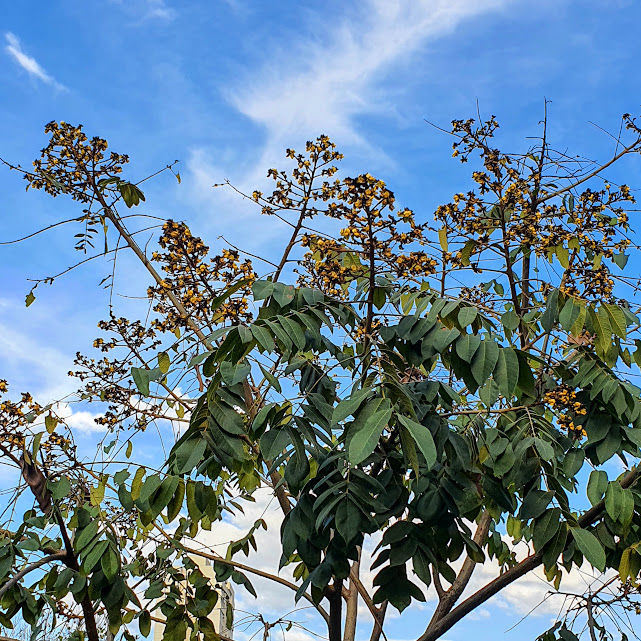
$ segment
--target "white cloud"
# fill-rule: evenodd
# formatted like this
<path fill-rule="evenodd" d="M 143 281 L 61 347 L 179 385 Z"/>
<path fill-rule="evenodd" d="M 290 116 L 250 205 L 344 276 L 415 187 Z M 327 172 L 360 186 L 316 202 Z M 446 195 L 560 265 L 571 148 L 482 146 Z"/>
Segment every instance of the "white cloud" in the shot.
<path fill-rule="evenodd" d="M 265 129 L 270 139 L 278 141 L 325 132 L 345 143 L 367 144 L 354 123 L 354 116 L 371 113 L 392 112 L 400 108 L 383 98 L 383 89 L 391 71 L 400 64 L 405 64 L 430 41 L 452 32 L 461 22 L 507 5 L 510 0 L 491 0 L 481 3 L 476 0 L 369 0 L 360 4 L 359 10 L 348 12 L 332 30 L 326 26 L 334 17 L 318 12 L 313 32 L 330 34 L 326 40 L 310 34 L 288 42 L 286 50 L 266 52 L 267 63 L 258 70 L 241 79 L 237 88 L 229 90 L 229 99 L 238 110 Z"/>
<path fill-rule="evenodd" d="M 101 414 L 94 414 L 85 410 L 74 411 L 70 404 L 66 403 L 57 403 L 53 409 L 57 416 L 61 419 L 73 430 L 84 434 L 105 433 L 107 428 L 103 425 L 96 424 L 95 419 Z"/>
<path fill-rule="evenodd" d="M 177 11 L 167 5 L 166 0 L 110 0 L 111 3 L 119 6 L 129 15 L 139 18 L 134 24 L 137 26 L 150 19 L 158 19 L 168 21 L 173 20 L 177 15 Z"/>
<path fill-rule="evenodd" d="M 52 86 L 59 90 L 65 90 L 66 88 L 45 71 L 41 65 L 35 59 L 24 52 L 22 45 L 17 36 L 10 32 L 5 32 L 5 38 L 6 42 L 5 51 L 13 58 L 16 63 L 32 77 Z"/>
<path fill-rule="evenodd" d="M 228 197 L 211 186 L 227 178 L 246 194 L 265 184 L 265 171 L 281 158 L 286 147 L 299 148 L 305 141 L 322 133 L 326 134 L 343 149 L 349 145 L 386 164 L 390 163 L 382 150 L 374 149 L 359 127 L 358 117 L 373 114 L 394 118 L 406 118 L 403 75 L 415 76 L 416 55 L 434 40 L 451 33 L 465 20 L 508 6 L 513 0 L 367 0 L 360 3 L 342 3 L 338 16 L 325 9 L 312 12 L 307 28 L 300 28 L 300 33 L 281 33 L 278 42 L 265 43 L 261 53 L 265 63 L 237 75 L 237 80 L 224 90 L 227 100 L 264 133 L 262 148 L 257 149 L 250 162 L 227 149 L 193 149 L 187 165 L 195 180 L 195 191 L 222 210 Z M 266 225 L 260 225 L 248 235 L 259 239 Z M 215 225 L 227 222 L 218 216 Z M 242 207 L 237 197 L 234 208 Z"/>
<path fill-rule="evenodd" d="M 174 9 L 170 8 L 166 5 L 165 0 L 147 0 L 147 13 L 146 17 L 151 18 L 157 18 L 167 20 L 171 20 L 176 17 L 177 13 Z"/>

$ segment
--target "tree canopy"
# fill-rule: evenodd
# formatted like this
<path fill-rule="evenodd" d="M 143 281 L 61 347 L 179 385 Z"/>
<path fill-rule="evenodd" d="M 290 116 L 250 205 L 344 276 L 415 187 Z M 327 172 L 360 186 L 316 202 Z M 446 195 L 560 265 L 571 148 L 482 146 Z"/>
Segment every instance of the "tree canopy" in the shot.
<path fill-rule="evenodd" d="M 632 382 L 641 363 L 639 279 L 628 259 L 638 247 L 627 217 L 634 200 L 630 188 L 607 178 L 620 158 L 641 151 L 641 128 L 625 114 L 625 135 L 612 159 L 597 165 L 551 147 L 544 120 L 538 141 L 522 153 L 505 153 L 493 146 L 497 120 L 452 122 L 453 156 L 474 166 L 474 189 L 456 194 L 430 216 L 398 205 L 393 190 L 369 173 L 343 178 L 337 168 L 342 156 L 325 135 L 307 143 L 304 154 L 287 149 L 290 169 L 267 171 L 274 188 L 249 195 L 261 212 L 287 223 L 280 255 L 257 259 L 232 246 L 210 258 L 209 248 L 182 220 L 165 221 L 153 252 L 140 248 L 119 209 L 143 205 L 140 181 L 124 179 L 128 156 L 108 151 L 107 142 L 64 122 L 46 125 L 50 140 L 31 171 L 21 171 L 29 187 L 78 202 L 76 250 L 112 255 L 114 242 L 131 249 L 148 271 L 153 314 L 145 320 L 121 318 L 111 309 L 93 346 L 105 356 L 77 356 L 78 399 L 102 403 L 100 422 L 108 432 L 100 468 L 78 458 L 72 434 L 55 408 L 27 394 L 9 401 L 7 381 L 0 381 L 0 450 L 4 463 L 13 464 L 34 498 L 33 508 L 6 518 L 0 538 L 0 624 L 7 626 L 18 616 L 36 628 L 42 616 L 80 617 L 87 640 L 98 641 L 97 617 L 106 616 L 111 633 L 133 640 L 132 621 L 144 637 L 161 612 L 167 622 L 165 641 L 217 638 L 208 614 L 217 602 L 216 590 L 197 568 L 193 555 L 212 560 L 218 581 L 231 580 L 252 592 L 252 575 L 270 577 L 312 604 L 326 623 L 330 641 L 354 641 L 359 599 L 368 606 L 373 641 L 383 635 L 388 605 L 401 611 L 434 586 L 439 600 L 417 641 L 433 641 L 515 580 L 540 567 L 557 590 L 565 574 L 587 562 L 600 572 L 617 571 L 621 607 L 632 607 L 641 568 L 640 391 Z M 283 513 L 279 567 L 292 566 L 292 580 L 237 560 L 240 552 L 248 556 L 263 519 L 221 555 L 194 545 L 194 538 L 236 512 L 260 487 L 271 487 Z M 132 436 L 163 419 L 185 426 L 164 463 L 155 470 L 136 462 Z M 464 593 L 478 564 L 493 561 L 496 577 L 473 594 Z M 583 600 L 590 634 L 601 628 L 604 604 L 596 596 Z M 542 639 L 575 638 L 569 621 L 560 619 Z M 375 573 L 371 592 L 359 578 L 366 563 Z M 361 558 L 372 536 L 379 543 L 372 559 Z"/>

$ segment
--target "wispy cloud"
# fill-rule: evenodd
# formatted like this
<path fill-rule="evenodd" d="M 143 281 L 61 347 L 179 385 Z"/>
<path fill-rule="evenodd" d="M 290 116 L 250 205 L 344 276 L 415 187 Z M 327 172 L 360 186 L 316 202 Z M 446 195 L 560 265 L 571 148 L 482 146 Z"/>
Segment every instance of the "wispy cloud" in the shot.
<path fill-rule="evenodd" d="M 157 18 L 167 20 L 171 20 L 175 18 L 177 14 L 175 10 L 167 6 L 164 0 L 147 0 L 147 8 L 148 12 L 146 17 L 151 18 Z"/>
<path fill-rule="evenodd" d="M 10 32 L 5 32 L 5 38 L 6 44 L 5 51 L 13 58 L 15 62 L 33 78 L 43 82 L 59 90 L 66 90 L 66 88 L 45 71 L 43 67 L 38 63 L 36 59 L 29 55 L 23 50 L 21 42 L 16 35 Z"/>
<path fill-rule="evenodd" d="M 316 19 L 319 24 L 311 24 L 315 34 L 329 33 L 328 38 L 316 38 L 309 33 L 288 43 L 287 51 L 268 52 L 269 63 L 242 79 L 239 87 L 229 92 L 230 101 L 241 112 L 264 127 L 269 137 L 278 139 L 324 131 L 346 143 L 365 143 L 353 119 L 358 115 L 393 111 L 399 109 L 382 97 L 390 72 L 399 65 L 409 62 L 429 41 L 450 33 L 464 21 L 507 5 L 511 0 L 425 0 L 367 0 L 358 10 L 345 13 L 335 29 L 320 29 L 325 18 L 319 14 Z"/>
<path fill-rule="evenodd" d="M 350 147 L 385 161 L 384 152 L 372 148 L 359 123 L 359 117 L 374 114 L 395 119 L 407 119 L 407 110 L 403 108 L 406 79 L 416 77 L 412 64 L 419 64 L 419 55 L 432 41 L 452 33 L 463 22 L 508 6 L 513 0 L 367 0 L 359 4 L 342 4 L 339 15 L 328 15 L 327 11 L 312 12 L 306 28 L 293 34 L 282 33 L 280 42 L 265 46 L 262 56 L 267 62 L 238 75 L 236 82 L 224 90 L 228 102 L 264 132 L 262 150 L 258 150 L 250 167 L 235 172 L 220 166 L 220 162 L 206 161 L 214 156 L 201 149 L 194 149 L 188 165 L 195 174 L 201 166 L 200 179 L 206 173 L 208 187 L 226 177 L 244 190 L 258 187 L 264 178 L 264 173 L 281 155 L 286 147 L 294 147 L 321 133 L 329 135 L 341 148 Z M 233 167 L 243 166 L 245 159 L 235 158 Z"/>
<path fill-rule="evenodd" d="M 168 6 L 166 0 L 110 0 L 111 3 L 117 5 L 129 15 L 136 18 L 133 24 L 135 26 L 139 26 L 148 20 L 153 19 L 157 19 L 167 21 L 173 20 L 179 14 L 176 10 Z"/>

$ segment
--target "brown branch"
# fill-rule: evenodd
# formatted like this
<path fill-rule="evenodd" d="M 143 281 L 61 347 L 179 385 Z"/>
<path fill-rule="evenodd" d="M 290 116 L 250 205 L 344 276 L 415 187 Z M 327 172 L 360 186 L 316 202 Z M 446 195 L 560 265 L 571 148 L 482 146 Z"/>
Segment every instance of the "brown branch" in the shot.
<path fill-rule="evenodd" d="M 185 546 L 184 544 L 180 544 L 181 549 L 188 554 L 198 556 L 251 573 L 278 583 L 296 592 L 298 591 L 299 586 L 283 578 L 244 564 L 233 561 L 222 557 L 218 555 Z M 303 593 L 302 597 L 312 604 L 326 622 L 329 622 L 329 615 L 322 606 L 316 604 L 313 600 L 307 593 Z M 155 524 L 156 529 L 169 541 L 172 541 L 171 537 L 159 526 Z"/>
<path fill-rule="evenodd" d="M 386 599 L 376 611 L 376 614 L 374 624 L 370 638 L 370 641 L 380 641 L 381 634 L 386 640 L 385 634 L 383 630 L 383 625 L 385 618 L 388 605 L 388 601 Z"/>
<path fill-rule="evenodd" d="M 538 197 L 541 183 L 547 144 L 547 100 L 544 98 L 544 111 L 543 130 L 541 148 L 541 153 L 539 159 L 532 192 L 533 193 L 530 205 L 530 215 L 534 216 L 538 207 L 539 202 Z M 521 310 L 528 311 L 530 297 L 529 294 L 531 255 L 531 250 L 528 248 L 528 253 L 523 256 L 521 283 Z"/>
<path fill-rule="evenodd" d="M 356 584 L 360 583 L 359 579 L 360 561 L 361 551 L 359 548 L 359 557 L 352 565 L 350 569 L 350 582 L 346 597 L 345 621 L 343 635 L 343 641 L 354 641 L 356 632 L 356 627 L 358 611 L 358 603 L 359 591 Z"/>
<path fill-rule="evenodd" d="M 439 602 L 433 614 L 432 618 L 428 627 L 432 625 L 449 613 L 467 586 L 475 569 L 477 563 L 467 556 L 459 573 L 449 589 L 439 594 Z M 476 544 L 482 547 L 485 543 L 492 519 L 488 511 L 484 511 L 481 516 L 475 533 L 473 539 Z"/>
<path fill-rule="evenodd" d="M 329 613 L 328 630 L 329 641 L 341 641 L 342 631 L 342 588 L 343 580 L 335 578 L 333 585 L 327 587 L 326 592 L 330 607 Z"/>
<path fill-rule="evenodd" d="M 18 572 L 5 583 L 0 589 L 0 598 L 12 587 L 20 581 L 27 574 L 36 569 L 53 561 L 64 560 L 67 555 L 67 551 L 60 551 L 44 557 L 30 564 Z"/>
<path fill-rule="evenodd" d="M 509 569 L 465 600 L 434 624 L 429 624 L 424 632 L 416 641 L 435 641 L 468 614 L 516 580 L 532 571 L 542 563 L 543 553 L 540 551 L 527 557 L 515 566 Z M 602 500 L 578 518 L 578 526 L 584 528 L 594 523 L 601 515 L 605 507 L 605 501 Z M 641 464 L 626 474 L 620 483 L 622 488 L 627 488 L 634 484 L 641 476 Z"/>
<path fill-rule="evenodd" d="M 635 149 L 641 142 L 641 137 L 630 145 L 626 147 L 609 161 L 582 178 L 576 181 L 570 185 L 545 196 L 539 200 L 539 205 L 551 199 L 568 192 L 596 176 L 608 167 L 615 163 L 622 157 L 635 150 Z"/>

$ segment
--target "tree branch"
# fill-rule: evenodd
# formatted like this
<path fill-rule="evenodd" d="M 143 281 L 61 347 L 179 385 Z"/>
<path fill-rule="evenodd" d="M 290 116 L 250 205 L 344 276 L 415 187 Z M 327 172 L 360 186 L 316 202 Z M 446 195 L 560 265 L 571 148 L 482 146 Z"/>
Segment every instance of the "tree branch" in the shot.
<path fill-rule="evenodd" d="M 59 560 L 62 561 L 67 557 L 67 551 L 60 551 L 46 556 L 30 564 L 18 572 L 5 583 L 0 589 L 0 598 L 12 587 L 16 584 L 26 575 L 32 571 L 50 562 Z"/>
<path fill-rule="evenodd" d="M 423 634 L 416 641 L 435 641 L 461 619 L 513 582 L 532 571 L 542 563 L 543 553 L 540 551 L 527 557 L 515 566 L 509 569 L 465 600 L 434 624 L 430 623 Z M 602 500 L 577 519 L 579 527 L 584 528 L 594 523 L 601 515 L 605 507 L 605 501 Z M 620 483 L 622 488 L 627 488 L 634 484 L 641 476 L 641 464 L 627 473 Z"/>

